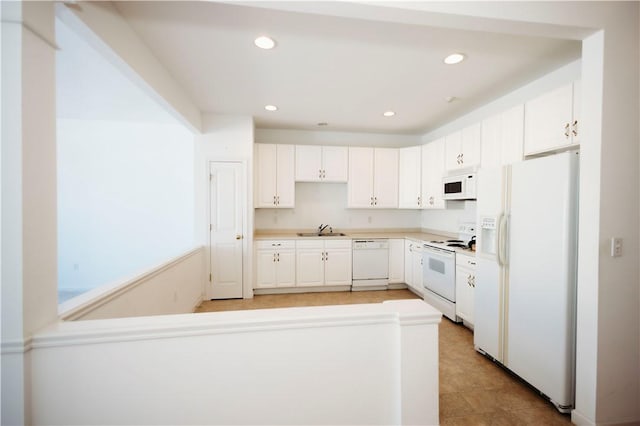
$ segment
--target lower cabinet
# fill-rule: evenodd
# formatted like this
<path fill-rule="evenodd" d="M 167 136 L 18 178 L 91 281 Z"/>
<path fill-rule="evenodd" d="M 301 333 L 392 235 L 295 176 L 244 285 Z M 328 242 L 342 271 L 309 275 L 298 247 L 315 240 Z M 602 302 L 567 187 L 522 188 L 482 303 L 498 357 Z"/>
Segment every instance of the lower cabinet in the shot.
<path fill-rule="evenodd" d="M 295 269 L 295 241 L 291 240 L 283 240 L 281 241 L 258 241 L 256 244 L 256 288 L 294 287 L 296 278 Z"/>
<path fill-rule="evenodd" d="M 476 262 L 474 257 L 461 254 L 456 254 L 456 315 L 463 319 L 468 326 L 473 326 L 474 322 L 474 300 L 475 278 Z"/>
<path fill-rule="evenodd" d="M 301 240 L 296 241 L 296 286 L 301 287 L 332 286 L 351 285 L 352 277 L 352 257 L 351 240 L 311 240 L 309 241 Z"/>
<path fill-rule="evenodd" d="M 400 284 L 405 282 L 404 253 L 404 247 L 405 239 L 389 239 L 389 284 Z"/>
<path fill-rule="evenodd" d="M 419 295 L 423 295 L 422 264 L 422 260 L 421 243 L 406 239 L 404 245 L 404 266 L 405 282 L 410 289 Z"/>

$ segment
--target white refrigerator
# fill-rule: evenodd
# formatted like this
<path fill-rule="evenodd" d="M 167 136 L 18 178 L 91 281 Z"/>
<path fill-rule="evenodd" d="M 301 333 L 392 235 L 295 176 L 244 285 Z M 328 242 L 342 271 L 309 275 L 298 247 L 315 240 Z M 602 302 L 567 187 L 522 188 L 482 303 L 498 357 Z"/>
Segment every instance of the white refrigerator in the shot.
<path fill-rule="evenodd" d="M 577 240 L 578 151 L 569 152 L 528 160 L 506 167 L 479 169 L 477 176 L 477 210 L 478 220 L 476 285 L 474 298 L 475 306 L 474 343 L 476 350 L 488 355 L 508 368 L 549 398 L 561 412 L 568 412 L 574 404 L 575 335 Z"/>

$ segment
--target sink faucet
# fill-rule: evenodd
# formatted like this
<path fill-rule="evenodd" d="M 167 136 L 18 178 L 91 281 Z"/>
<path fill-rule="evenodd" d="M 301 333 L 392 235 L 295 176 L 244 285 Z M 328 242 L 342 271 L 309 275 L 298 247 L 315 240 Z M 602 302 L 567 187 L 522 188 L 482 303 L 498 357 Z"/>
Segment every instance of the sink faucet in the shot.
<path fill-rule="evenodd" d="M 330 226 L 328 224 L 326 225 L 321 224 L 318 228 L 318 234 L 322 234 L 323 231 L 328 227 Z"/>

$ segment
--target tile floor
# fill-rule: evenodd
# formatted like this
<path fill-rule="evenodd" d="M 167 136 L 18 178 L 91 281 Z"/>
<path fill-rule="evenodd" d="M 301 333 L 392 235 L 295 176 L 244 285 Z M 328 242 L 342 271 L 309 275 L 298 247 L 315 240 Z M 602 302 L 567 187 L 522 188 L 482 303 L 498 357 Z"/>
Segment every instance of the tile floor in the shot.
<path fill-rule="evenodd" d="M 440 425 L 454 425 L 556 425 L 571 424 L 569 415 L 562 415 L 548 402 L 519 380 L 474 350 L 473 345 L 473 334 L 469 329 L 443 318 L 439 331 L 440 371 Z M 408 290 L 391 290 L 383 291 L 310 293 L 256 296 L 252 299 L 205 301 L 194 312 L 201 312 L 307 306 L 364 303 L 378 303 L 385 300 L 419 298 Z"/>

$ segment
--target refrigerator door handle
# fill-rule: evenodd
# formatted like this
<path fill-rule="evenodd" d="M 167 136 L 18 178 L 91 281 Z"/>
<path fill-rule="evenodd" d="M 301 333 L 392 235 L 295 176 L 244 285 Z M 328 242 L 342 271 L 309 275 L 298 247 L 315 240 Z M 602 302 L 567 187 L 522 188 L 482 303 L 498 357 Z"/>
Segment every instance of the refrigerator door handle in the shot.
<path fill-rule="evenodd" d="M 506 245 L 507 223 L 507 218 L 504 214 L 499 217 L 498 228 L 498 254 L 498 262 L 500 266 L 504 266 L 507 262 L 506 255 Z"/>

